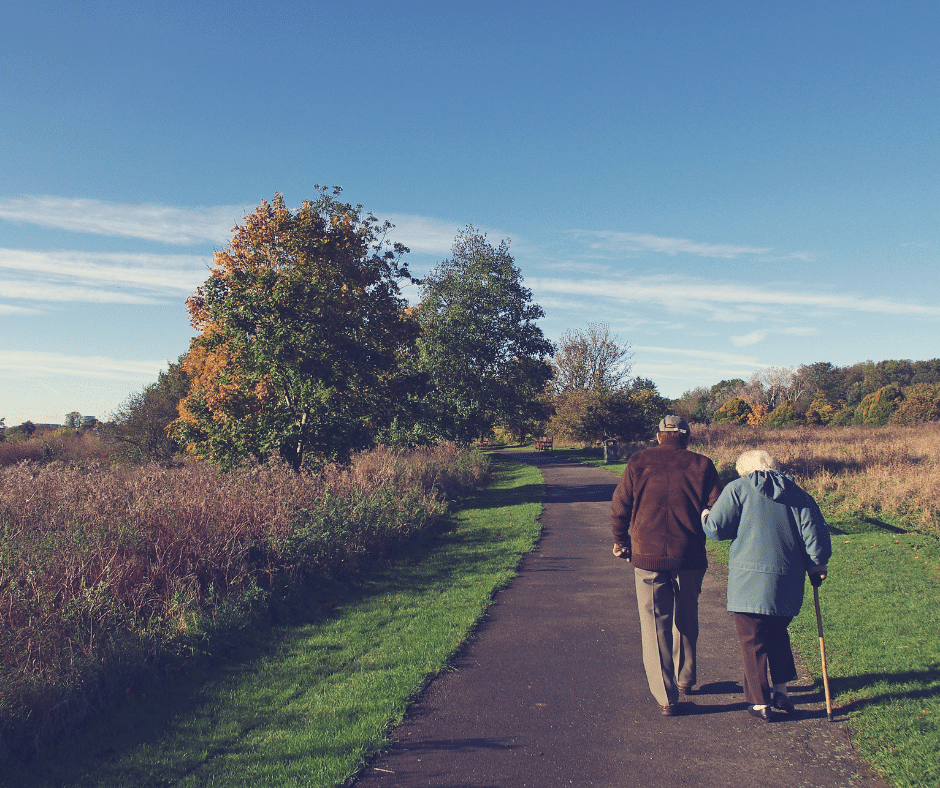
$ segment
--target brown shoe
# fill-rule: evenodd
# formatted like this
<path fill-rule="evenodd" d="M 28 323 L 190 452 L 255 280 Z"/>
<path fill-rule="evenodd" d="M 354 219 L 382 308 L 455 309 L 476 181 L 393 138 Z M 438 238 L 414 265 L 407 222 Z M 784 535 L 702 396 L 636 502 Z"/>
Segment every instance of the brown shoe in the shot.
<path fill-rule="evenodd" d="M 678 689 L 681 695 L 686 696 L 691 696 L 694 692 L 694 687 L 690 686 L 679 686 Z"/>
<path fill-rule="evenodd" d="M 675 704 L 670 704 L 666 705 L 660 705 L 662 715 L 670 717 L 679 715 L 680 711 L 679 706 Z"/>

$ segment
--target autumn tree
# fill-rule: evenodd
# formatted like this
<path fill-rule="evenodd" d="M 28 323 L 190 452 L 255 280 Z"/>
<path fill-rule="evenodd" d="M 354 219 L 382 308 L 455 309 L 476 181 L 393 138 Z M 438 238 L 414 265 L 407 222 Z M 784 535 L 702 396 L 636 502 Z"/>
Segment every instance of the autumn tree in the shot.
<path fill-rule="evenodd" d="M 546 359 L 555 350 L 536 323 L 545 313 L 533 301 L 504 239 L 497 248 L 470 225 L 455 238 L 451 257 L 437 266 L 422 282 L 421 302 L 413 311 L 421 329 L 414 365 L 426 379 L 425 390 L 414 399 L 413 432 L 416 438 L 430 440 L 446 439 L 466 443 L 488 434 L 495 425 L 530 425 L 545 417 L 542 392 L 552 373 Z"/>
<path fill-rule="evenodd" d="M 408 249 L 384 240 L 392 225 L 337 199 L 341 189 L 318 188 L 321 195 L 295 211 L 288 209 L 281 194 L 262 204 L 238 226 L 228 247 L 216 253 L 210 277 L 187 301 L 193 327 L 199 332 L 181 366 L 192 379 L 190 392 L 180 406 L 173 433 L 192 453 L 226 466 L 250 455 L 261 458 L 278 451 L 296 470 L 309 458 L 345 461 L 352 451 L 369 446 L 384 423 L 391 418 L 396 397 L 396 370 L 399 357 L 414 341 L 417 327 L 406 314 L 398 283 L 411 277 L 402 259 Z"/>

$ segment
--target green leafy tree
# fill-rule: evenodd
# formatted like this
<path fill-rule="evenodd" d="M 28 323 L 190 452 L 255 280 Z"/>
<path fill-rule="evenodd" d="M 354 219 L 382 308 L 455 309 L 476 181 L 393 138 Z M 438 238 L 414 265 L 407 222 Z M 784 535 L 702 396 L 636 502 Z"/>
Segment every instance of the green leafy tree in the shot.
<path fill-rule="evenodd" d="M 76 431 L 82 426 L 82 417 L 80 413 L 76 412 L 70 412 L 65 417 L 63 426 L 75 431 Z"/>
<path fill-rule="evenodd" d="M 184 447 L 179 441 L 174 439 L 169 428 L 177 417 L 179 404 L 188 395 L 190 387 L 190 376 L 182 369 L 183 356 L 178 362 L 170 363 L 167 371 L 159 373 L 158 380 L 126 400 L 118 410 L 111 421 L 102 428 L 103 437 L 108 441 L 117 444 L 116 454 L 129 462 L 166 462 L 182 452 Z"/>
<path fill-rule="evenodd" d="M 669 409 L 672 413 L 682 416 L 690 422 L 696 422 L 702 424 L 709 423 L 713 410 L 710 406 L 712 401 L 709 389 L 701 386 L 687 391 L 679 398 L 671 402 Z"/>
<path fill-rule="evenodd" d="M 395 385 L 398 362 L 415 340 L 416 325 L 407 317 L 398 282 L 411 277 L 401 260 L 407 248 L 384 241 L 392 225 L 337 199 L 341 190 L 317 187 L 321 194 L 315 202 L 307 201 L 296 212 L 287 208 L 281 195 L 261 204 L 235 231 L 229 246 L 216 254 L 210 277 L 187 302 L 193 327 L 199 332 L 181 366 L 191 379 L 190 393 L 181 404 L 173 435 L 192 453 L 227 467 L 250 455 L 261 458 L 277 451 L 297 470 L 308 460 L 346 460 L 354 450 L 369 446 L 394 413 L 394 400 L 403 394 Z"/>
<path fill-rule="evenodd" d="M 440 263 L 422 282 L 421 302 L 413 311 L 421 329 L 411 369 L 423 377 L 426 386 L 411 400 L 412 438 L 416 440 L 451 440 L 465 444 L 489 434 L 494 425 L 535 423 L 546 417 L 542 392 L 552 373 L 545 359 L 555 350 L 536 323 L 545 313 L 532 299 L 504 239 L 497 248 L 488 243 L 485 236 L 469 226 L 456 237 L 450 258 Z"/>
<path fill-rule="evenodd" d="M 577 389 L 569 392 L 557 399 L 552 417 L 548 427 L 548 433 L 554 437 L 576 441 L 585 446 L 591 446 L 613 436 L 614 423 L 619 411 L 632 406 L 628 397 L 619 396 L 620 393 L 603 390 Z"/>
<path fill-rule="evenodd" d="M 637 440 L 654 437 L 661 419 L 670 412 L 670 402 L 660 394 L 656 385 L 651 379 L 635 378 L 631 383 L 629 389 L 630 396 L 636 407 L 637 420 L 630 431 L 622 430 L 615 434 L 625 440 Z"/>

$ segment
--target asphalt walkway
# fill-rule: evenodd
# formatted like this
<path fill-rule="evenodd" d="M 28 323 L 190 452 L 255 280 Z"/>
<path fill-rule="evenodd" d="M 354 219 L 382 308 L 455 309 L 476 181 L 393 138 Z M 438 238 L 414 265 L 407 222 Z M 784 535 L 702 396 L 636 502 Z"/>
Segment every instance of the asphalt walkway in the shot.
<path fill-rule="evenodd" d="M 542 538 L 536 550 L 524 559 L 517 578 L 497 595 L 475 637 L 453 662 L 453 668 L 432 682 L 391 737 L 391 747 L 365 769 L 355 786 L 514 788 L 560 786 L 616 786 L 729 788 L 763 786 L 830 788 L 884 788 L 885 784 L 857 759 L 848 744 L 843 722 L 827 722 L 823 697 L 804 680 L 790 687 L 798 712 L 795 720 L 765 724 L 747 715 L 740 683 L 739 658 L 733 620 L 726 610 L 723 568 L 712 566 L 707 573 L 700 602 L 699 685 L 681 717 L 664 718 L 648 690 L 642 666 L 639 627 L 631 565 L 612 556 L 608 506 L 617 480 L 608 470 L 583 466 L 549 453 L 517 453 L 514 457 L 540 465 L 547 483 Z"/>

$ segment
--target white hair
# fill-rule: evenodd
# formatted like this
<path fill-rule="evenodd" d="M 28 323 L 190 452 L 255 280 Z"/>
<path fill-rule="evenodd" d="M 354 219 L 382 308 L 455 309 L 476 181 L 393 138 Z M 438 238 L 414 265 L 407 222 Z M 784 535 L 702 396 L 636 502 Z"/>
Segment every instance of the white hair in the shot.
<path fill-rule="evenodd" d="M 780 471 L 780 466 L 777 460 L 771 455 L 765 451 L 757 449 L 752 449 L 741 454 L 736 463 L 736 472 L 742 477 L 752 472 L 760 470 L 769 471 Z"/>

